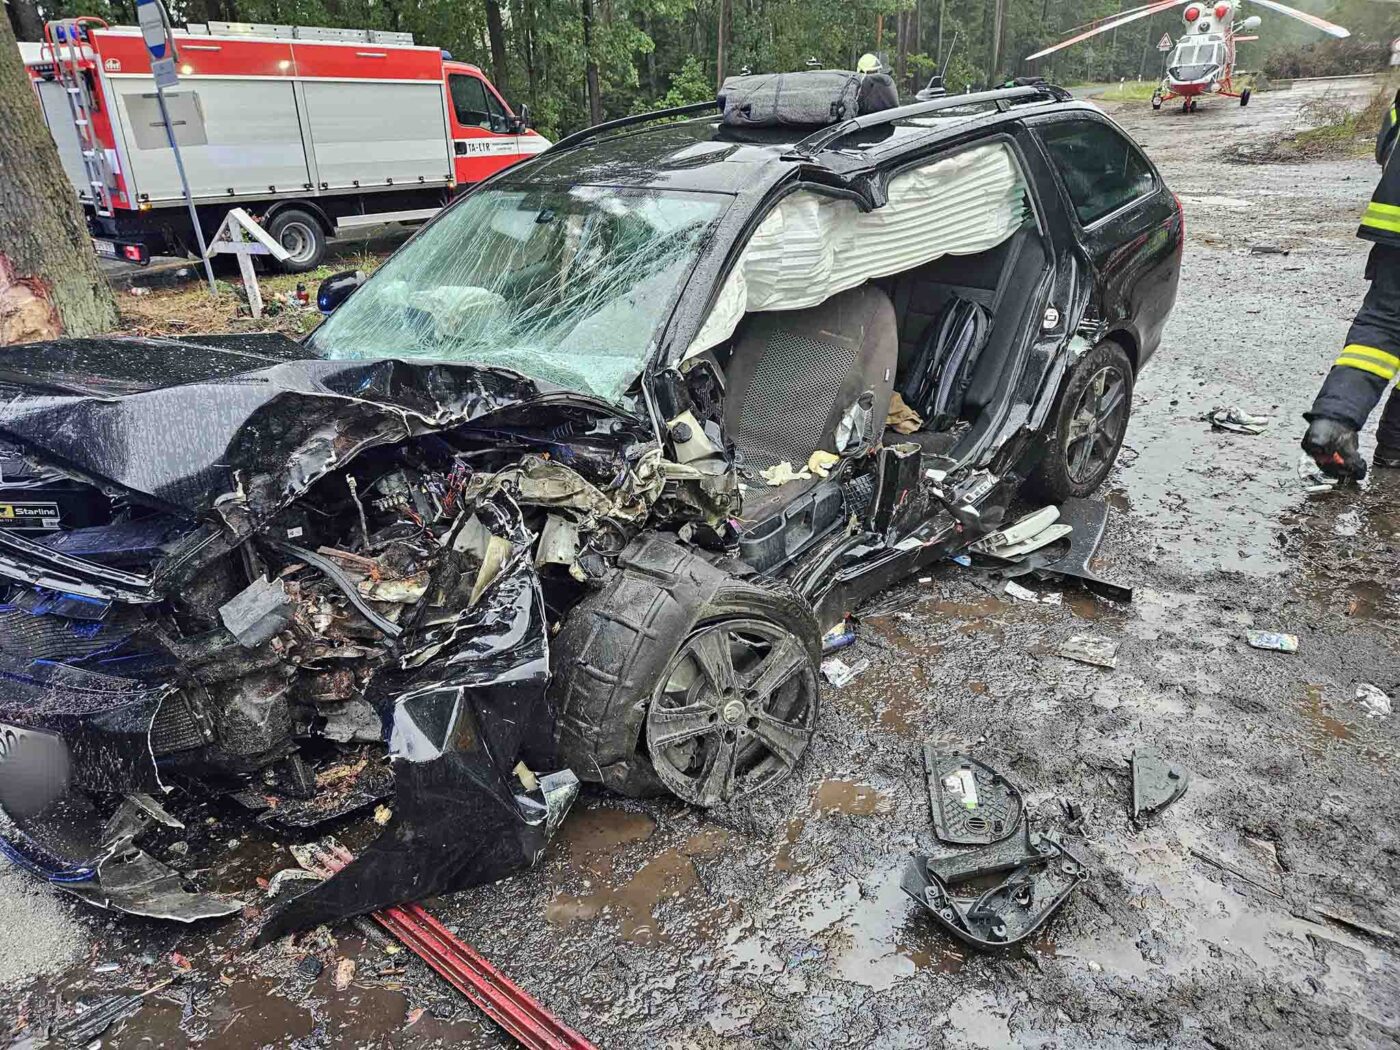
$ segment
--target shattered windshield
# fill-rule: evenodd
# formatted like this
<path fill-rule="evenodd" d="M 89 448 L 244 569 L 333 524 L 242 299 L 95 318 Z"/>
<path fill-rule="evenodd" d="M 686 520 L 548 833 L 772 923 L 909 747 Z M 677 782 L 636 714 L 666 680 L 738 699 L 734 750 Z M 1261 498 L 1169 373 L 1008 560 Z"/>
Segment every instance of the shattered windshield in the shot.
<path fill-rule="evenodd" d="M 727 199 L 716 195 L 580 186 L 565 188 L 506 188 L 474 193 L 422 232 L 390 260 L 316 331 L 308 345 L 328 359 L 423 358 L 510 368 L 532 378 L 616 402 L 641 371 L 657 328 L 663 323 Z"/>

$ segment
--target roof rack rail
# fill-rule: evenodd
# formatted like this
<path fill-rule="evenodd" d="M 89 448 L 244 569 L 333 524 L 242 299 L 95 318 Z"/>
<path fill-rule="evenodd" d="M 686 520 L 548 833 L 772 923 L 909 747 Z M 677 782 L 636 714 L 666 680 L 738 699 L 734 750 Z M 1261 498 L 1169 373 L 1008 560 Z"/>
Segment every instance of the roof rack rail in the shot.
<path fill-rule="evenodd" d="M 908 118 L 979 103 L 993 102 L 1001 113 L 1007 111 L 1013 102 L 1035 99 L 1065 101 L 1072 97 L 1062 89 L 1047 84 L 1043 86 L 1028 85 L 996 89 L 957 95 L 948 95 L 860 116 L 821 129 L 801 140 L 785 155 L 789 159 L 810 159 L 854 132 Z"/>
<path fill-rule="evenodd" d="M 717 109 L 720 105 L 716 100 L 703 102 L 627 116 L 593 125 L 564 137 L 549 147 L 544 153 L 552 153 L 571 148 L 604 133 L 658 119 L 697 115 L 704 112 Z"/>

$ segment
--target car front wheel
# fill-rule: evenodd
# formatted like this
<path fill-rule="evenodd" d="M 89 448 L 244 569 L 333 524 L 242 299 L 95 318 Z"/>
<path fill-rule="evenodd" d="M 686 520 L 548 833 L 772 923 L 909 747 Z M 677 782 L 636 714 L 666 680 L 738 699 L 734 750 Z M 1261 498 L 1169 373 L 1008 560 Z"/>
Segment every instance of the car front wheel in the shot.
<path fill-rule="evenodd" d="M 1095 347 L 1075 365 L 1056 411 L 1053 430 L 1048 436 L 1049 449 L 1027 481 L 1027 488 L 1035 495 L 1059 502 L 1070 497 L 1087 497 L 1097 490 L 1108 475 L 1123 444 L 1130 414 L 1134 379 L 1132 365 L 1123 349 L 1114 342 L 1104 342 Z"/>
<path fill-rule="evenodd" d="M 685 801 L 708 808 L 773 787 L 791 775 L 810 745 L 818 714 L 819 627 L 810 605 L 785 582 L 732 573 L 662 535 L 644 533 L 622 554 L 613 577 L 569 612 L 551 646 L 553 704 L 559 716 L 558 758 L 582 779 L 598 781 L 621 794 L 636 796 L 667 790 Z"/>

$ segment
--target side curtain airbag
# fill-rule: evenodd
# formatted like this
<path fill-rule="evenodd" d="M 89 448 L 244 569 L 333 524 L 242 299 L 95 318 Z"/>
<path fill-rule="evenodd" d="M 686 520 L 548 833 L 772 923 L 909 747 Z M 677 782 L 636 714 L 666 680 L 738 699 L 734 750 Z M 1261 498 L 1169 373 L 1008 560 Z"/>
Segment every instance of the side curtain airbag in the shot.
<path fill-rule="evenodd" d="M 746 312 L 803 309 L 820 304 L 831 296 L 875 278 L 912 269 L 947 254 L 965 255 L 990 250 L 1025 223 L 1026 211 L 1024 184 L 1011 151 L 1003 142 L 979 146 L 892 177 L 885 206 L 863 214 L 853 202 L 802 190 L 785 197 L 761 223 L 723 286 L 712 311 L 685 355 L 689 357 L 727 341 Z"/>

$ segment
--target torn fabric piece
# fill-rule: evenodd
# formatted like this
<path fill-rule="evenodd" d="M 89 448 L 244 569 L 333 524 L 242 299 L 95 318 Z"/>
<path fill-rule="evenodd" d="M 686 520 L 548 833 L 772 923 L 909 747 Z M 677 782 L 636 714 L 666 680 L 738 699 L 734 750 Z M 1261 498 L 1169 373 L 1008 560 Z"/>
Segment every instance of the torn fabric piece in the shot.
<path fill-rule="evenodd" d="M 947 254 L 966 255 L 990 250 L 1023 225 L 1026 215 L 1024 183 L 1009 147 L 1000 143 L 978 146 L 895 176 L 889 181 L 886 205 L 863 214 L 854 202 L 803 190 L 788 195 L 763 220 L 721 289 L 712 311 L 684 356 L 688 359 L 729 339 L 746 312 L 805 309 L 871 279 L 912 269 Z"/>
<path fill-rule="evenodd" d="M 892 396 L 886 419 L 886 427 L 904 435 L 912 434 L 923 426 L 923 418 L 905 402 L 900 393 L 896 391 Z"/>

